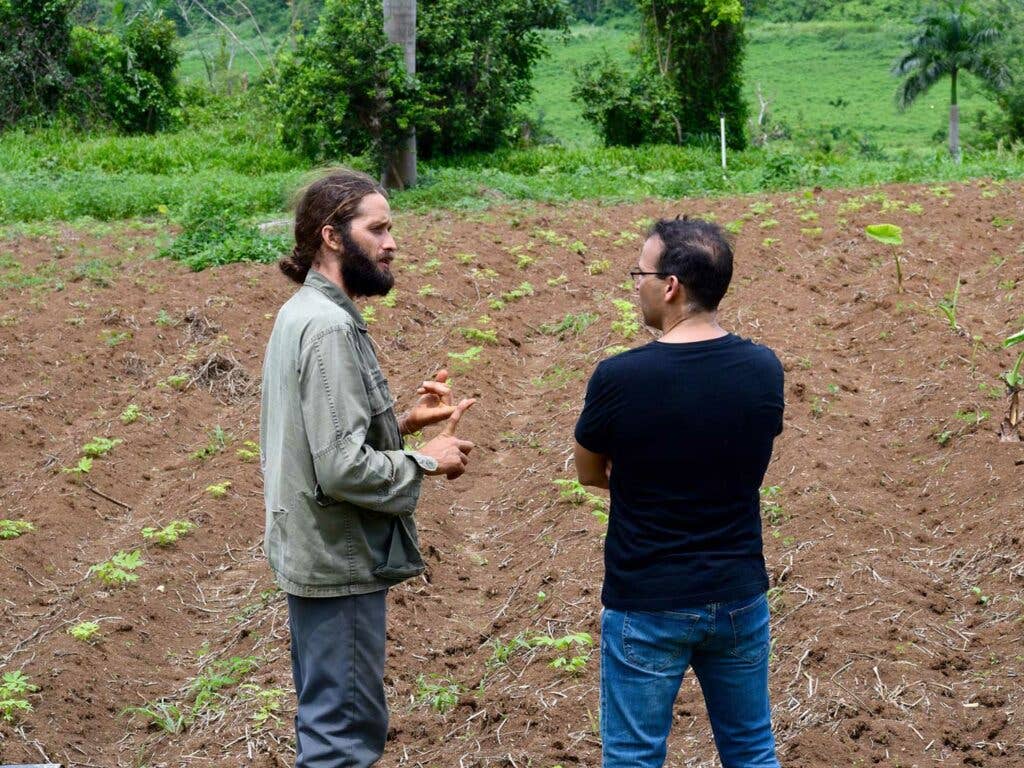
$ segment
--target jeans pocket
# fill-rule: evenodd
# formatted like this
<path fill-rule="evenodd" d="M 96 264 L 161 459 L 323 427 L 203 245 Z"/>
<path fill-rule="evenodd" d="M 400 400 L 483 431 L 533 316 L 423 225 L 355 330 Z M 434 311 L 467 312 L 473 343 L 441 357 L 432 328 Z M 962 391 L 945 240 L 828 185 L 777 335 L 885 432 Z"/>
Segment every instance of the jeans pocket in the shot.
<path fill-rule="evenodd" d="M 622 634 L 623 652 L 627 660 L 639 669 L 657 673 L 666 671 L 685 656 L 700 618 L 700 615 L 671 611 L 657 612 L 629 611 L 624 614 Z"/>
<path fill-rule="evenodd" d="M 766 596 L 762 594 L 757 597 L 749 604 L 729 612 L 733 633 L 733 655 L 750 663 L 760 663 L 768 654 L 770 647 L 769 627 L 770 615 Z"/>

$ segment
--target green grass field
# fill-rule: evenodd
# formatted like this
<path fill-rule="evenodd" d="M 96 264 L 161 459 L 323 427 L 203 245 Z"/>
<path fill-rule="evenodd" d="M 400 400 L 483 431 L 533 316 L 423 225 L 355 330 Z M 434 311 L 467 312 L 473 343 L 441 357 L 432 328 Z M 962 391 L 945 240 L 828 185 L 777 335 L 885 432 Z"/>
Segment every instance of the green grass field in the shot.
<path fill-rule="evenodd" d="M 930 150 L 944 142 L 937 132 L 945 133 L 948 122 L 949 85 L 942 82 L 905 113 L 897 111 L 893 98 L 899 80 L 890 74 L 891 65 L 901 52 L 910 27 L 838 21 L 783 24 L 754 22 L 747 25 L 749 38 L 745 68 L 746 94 L 753 119 L 758 115 L 757 86 L 770 102 L 771 117 L 787 126 L 794 139 L 807 139 L 827 130 L 847 128 L 872 140 L 882 151 L 912 148 Z M 574 25 L 567 43 L 560 35 L 547 34 L 551 56 L 538 67 L 535 82 L 536 94 L 527 111 L 559 141 L 570 146 L 594 146 L 599 140 L 592 128 L 582 120 L 581 107 L 570 99 L 574 70 L 606 49 L 620 62 L 628 59 L 628 47 L 636 41 L 636 20 L 620 19 L 606 26 Z M 960 82 L 961 142 L 969 149 L 973 133 L 972 117 L 979 109 L 996 110 L 994 106 L 980 91 L 969 75 Z"/>

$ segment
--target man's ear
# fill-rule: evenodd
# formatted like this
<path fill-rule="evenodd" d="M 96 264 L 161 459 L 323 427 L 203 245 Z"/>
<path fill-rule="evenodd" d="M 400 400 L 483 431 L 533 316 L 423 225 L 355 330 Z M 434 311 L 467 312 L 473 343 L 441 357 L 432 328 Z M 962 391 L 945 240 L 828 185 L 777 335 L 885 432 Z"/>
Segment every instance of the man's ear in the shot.
<path fill-rule="evenodd" d="M 672 302 L 682 297 L 685 303 L 685 290 L 678 278 L 674 275 L 669 275 L 665 281 L 665 297 L 666 303 Z"/>
<path fill-rule="evenodd" d="M 335 227 L 326 223 L 321 229 L 321 237 L 324 244 L 332 251 L 343 251 L 343 244 L 340 231 Z"/>

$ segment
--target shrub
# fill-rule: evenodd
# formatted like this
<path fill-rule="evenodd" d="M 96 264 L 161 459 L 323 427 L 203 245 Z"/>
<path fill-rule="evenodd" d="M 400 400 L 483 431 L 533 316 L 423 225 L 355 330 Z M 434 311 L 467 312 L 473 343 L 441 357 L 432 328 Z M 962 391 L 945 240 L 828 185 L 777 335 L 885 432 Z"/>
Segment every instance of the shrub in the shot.
<path fill-rule="evenodd" d="M 71 78 L 65 62 L 71 31 L 69 15 L 78 0 L 52 0 L 42 3 L 37 0 L 0 0 L 0 123 L 0 131 L 27 116 L 54 111 L 70 84 Z"/>

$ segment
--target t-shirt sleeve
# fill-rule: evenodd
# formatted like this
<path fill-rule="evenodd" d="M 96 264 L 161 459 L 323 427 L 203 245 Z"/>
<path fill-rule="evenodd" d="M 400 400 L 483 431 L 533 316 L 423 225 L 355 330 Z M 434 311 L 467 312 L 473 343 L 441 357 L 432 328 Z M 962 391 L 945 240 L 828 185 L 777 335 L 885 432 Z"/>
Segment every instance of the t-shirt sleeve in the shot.
<path fill-rule="evenodd" d="M 581 446 L 594 453 L 610 456 L 613 394 L 606 372 L 598 365 L 588 384 L 584 406 L 575 428 L 575 439 Z"/>

